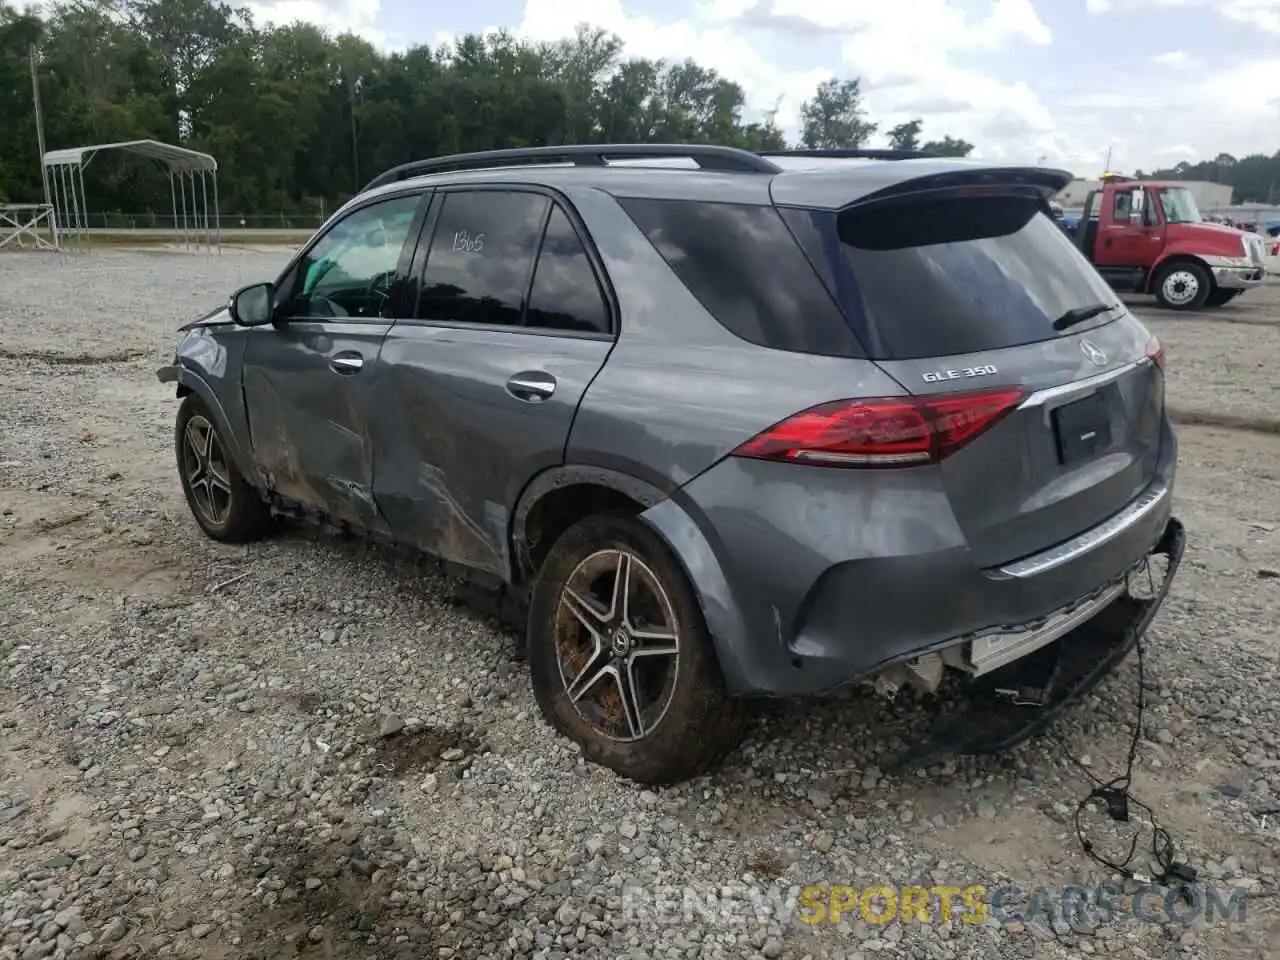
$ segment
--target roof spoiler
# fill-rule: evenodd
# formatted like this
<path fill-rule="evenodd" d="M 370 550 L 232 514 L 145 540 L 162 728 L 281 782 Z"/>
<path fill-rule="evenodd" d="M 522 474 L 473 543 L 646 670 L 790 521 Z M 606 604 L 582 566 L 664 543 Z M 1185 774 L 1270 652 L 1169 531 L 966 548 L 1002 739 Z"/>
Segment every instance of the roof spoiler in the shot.
<path fill-rule="evenodd" d="M 842 210 L 863 204 L 910 196 L 941 195 L 1023 195 L 1046 201 L 1056 196 L 1073 178 L 1071 172 L 1047 167 L 976 165 L 971 161 L 942 161 L 917 167 L 894 164 L 867 164 L 845 171 L 797 171 L 773 178 L 770 193 L 776 205 Z"/>

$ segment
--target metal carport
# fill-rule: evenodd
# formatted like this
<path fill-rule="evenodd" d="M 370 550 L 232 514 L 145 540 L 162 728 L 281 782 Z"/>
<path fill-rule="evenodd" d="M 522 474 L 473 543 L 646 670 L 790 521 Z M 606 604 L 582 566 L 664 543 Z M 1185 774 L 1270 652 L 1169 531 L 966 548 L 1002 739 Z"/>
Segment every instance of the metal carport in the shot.
<path fill-rule="evenodd" d="M 58 229 L 80 239 L 89 228 L 83 172 L 97 153 L 112 150 L 122 151 L 154 161 L 168 172 L 171 191 L 173 225 L 189 247 L 220 248 L 221 233 L 218 215 L 217 161 L 210 155 L 190 149 L 153 140 L 122 141 L 48 151 L 42 158 Z M 210 186 L 212 190 L 212 219 L 210 215 Z"/>

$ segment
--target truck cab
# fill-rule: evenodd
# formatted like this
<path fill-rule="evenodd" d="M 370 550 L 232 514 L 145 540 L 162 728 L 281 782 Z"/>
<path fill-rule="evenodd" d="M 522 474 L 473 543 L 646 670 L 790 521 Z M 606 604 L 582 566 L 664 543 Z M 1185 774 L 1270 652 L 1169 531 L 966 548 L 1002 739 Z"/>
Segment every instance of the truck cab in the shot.
<path fill-rule="evenodd" d="M 1083 216 L 1074 238 L 1076 244 L 1115 291 L 1153 294 L 1161 306 L 1179 311 L 1224 306 L 1241 293 L 1263 284 L 1265 252 L 1260 238 L 1234 228 L 1207 222 L 1200 213 L 1190 190 L 1176 182 L 1138 181 L 1113 176 L 1086 197 Z"/>

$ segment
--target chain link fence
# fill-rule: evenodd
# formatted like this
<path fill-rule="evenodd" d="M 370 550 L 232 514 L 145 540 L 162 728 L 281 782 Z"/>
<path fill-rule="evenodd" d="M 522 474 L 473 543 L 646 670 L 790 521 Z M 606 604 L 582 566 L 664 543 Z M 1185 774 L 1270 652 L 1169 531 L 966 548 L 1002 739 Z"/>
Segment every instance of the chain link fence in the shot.
<path fill-rule="evenodd" d="M 318 214 L 261 214 L 210 214 L 207 225 L 202 219 L 198 224 L 190 215 L 184 222 L 180 214 L 176 219 L 172 214 L 150 213 L 99 212 L 87 214 L 87 228 L 91 230 L 159 230 L 181 232 L 185 230 L 202 232 L 207 229 L 211 231 L 258 230 L 307 231 L 316 229 L 324 222 L 325 216 Z"/>

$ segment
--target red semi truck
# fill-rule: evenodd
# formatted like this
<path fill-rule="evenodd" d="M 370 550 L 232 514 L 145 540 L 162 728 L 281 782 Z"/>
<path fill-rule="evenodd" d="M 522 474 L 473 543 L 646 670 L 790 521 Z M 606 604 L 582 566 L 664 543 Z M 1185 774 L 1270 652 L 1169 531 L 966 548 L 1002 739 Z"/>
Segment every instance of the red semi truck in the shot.
<path fill-rule="evenodd" d="M 1116 291 L 1154 294 L 1160 306 L 1180 311 L 1222 306 L 1240 294 L 1264 283 L 1266 250 L 1262 238 L 1234 228 L 1205 222 L 1189 190 L 1176 182 L 1141 181 L 1109 175 L 1085 198 L 1084 213 L 1075 232 L 1075 243 Z"/>

